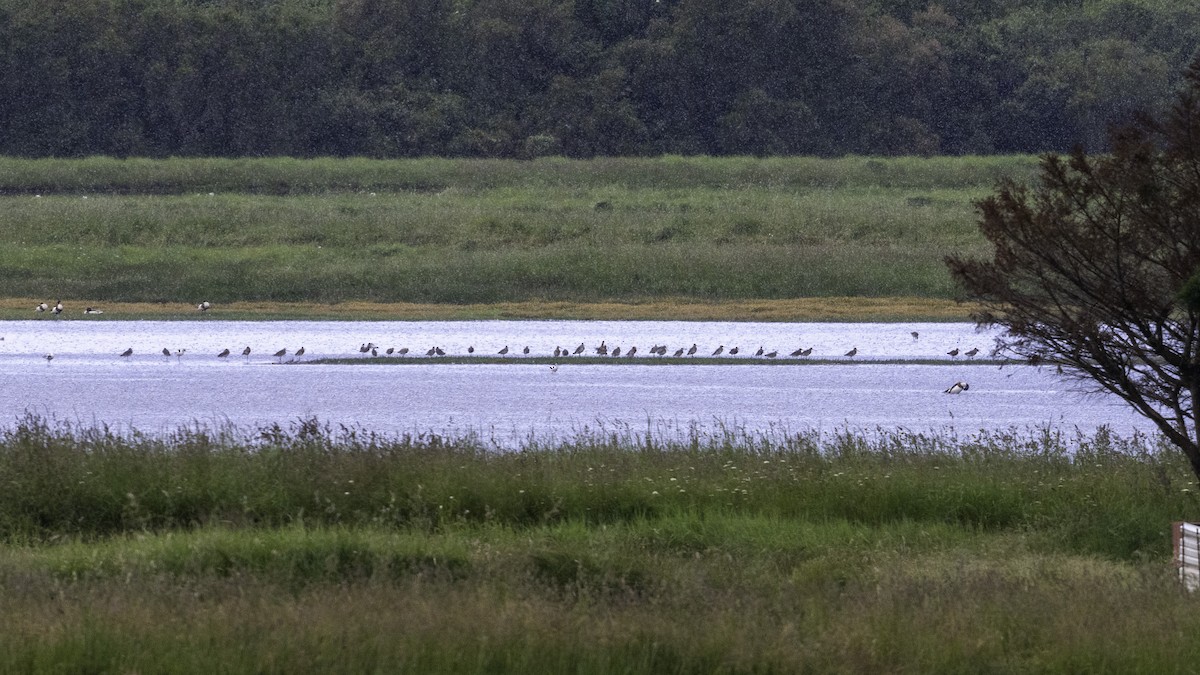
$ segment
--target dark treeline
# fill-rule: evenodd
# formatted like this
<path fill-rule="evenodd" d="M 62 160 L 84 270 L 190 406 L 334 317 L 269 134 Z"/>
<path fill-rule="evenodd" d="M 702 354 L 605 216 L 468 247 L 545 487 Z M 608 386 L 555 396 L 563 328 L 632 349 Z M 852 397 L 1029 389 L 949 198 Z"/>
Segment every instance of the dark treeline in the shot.
<path fill-rule="evenodd" d="M 42 0 L 0 0 L 0 154 L 20 156 L 425 156 L 432 155 L 500 157 L 691 154 L 971 154 L 1063 151 L 1078 143 L 1101 150 L 1108 125 L 1168 102 L 1200 43 L 1200 11 L 1194 3 L 1161 0 L 760 0 Z"/>

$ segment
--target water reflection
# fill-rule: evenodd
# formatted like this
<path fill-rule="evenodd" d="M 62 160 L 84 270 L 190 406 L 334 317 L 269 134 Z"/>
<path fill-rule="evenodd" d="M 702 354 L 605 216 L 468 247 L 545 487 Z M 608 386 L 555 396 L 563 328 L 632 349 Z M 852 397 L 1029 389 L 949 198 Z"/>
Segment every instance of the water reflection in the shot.
<path fill-rule="evenodd" d="M 474 433 L 496 447 L 515 447 L 537 440 L 567 440 L 581 434 L 656 435 L 660 438 L 686 438 L 689 434 L 831 432 L 841 429 L 951 430 L 968 434 L 981 430 L 1045 428 L 1090 432 L 1105 424 L 1121 435 L 1154 429 L 1115 398 L 1081 393 L 1048 369 L 974 364 L 944 355 L 947 345 L 990 347 L 990 337 L 965 324 L 744 324 L 677 322 L 83 322 L 28 322 L 0 323 L 0 423 L 10 422 L 29 412 L 60 420 L 160 433 L 191 424 L 252 428 L 307 418 L 388 434 L 433 432 L 453 436 Z M 782 349 L 812 346 L 815 353 L 842 353 L 848 345 L 859 347 L 859 356 L 905 359 L 942 357 L 942 365 L 910 363 L 795 366 L 736 365 L 650 366 L 633 358 L 619 366 L 561 363 L 555 372 L 545 365 L 521 364 L 518 347 L 528 343 L 535 355 L 559 346 L 598 345 L 602 339 L 608 345 L 699 344 L 710 352 L 718 345 Z M 335 365 L 275 366 L 277 349 L 306 347 L 306 356 L 350 356 L 369 340 L 378 344 L 441 345 L 450 353 L 509 347 L 518 352 L 513 364 Z M 959 380 L 970 382 L 970 390 L 956 396 L 942 392 Z M 243 346 L 253 346 L 251 357 L 240 357 Z M 52 351 L 57 357 L 48 364 L 41 355 Z M 118 356 L 132 346 L 132 356 Z"/>

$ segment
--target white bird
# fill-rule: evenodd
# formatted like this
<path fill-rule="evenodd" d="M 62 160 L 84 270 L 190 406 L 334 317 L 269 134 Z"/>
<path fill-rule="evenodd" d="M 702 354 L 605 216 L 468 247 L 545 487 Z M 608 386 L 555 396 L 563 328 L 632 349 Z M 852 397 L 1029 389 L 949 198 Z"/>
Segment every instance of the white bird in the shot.
<path fill-rule="evenodd" d="M 49 308 L 48 304 L 44 302 L 39 304 L 35 307 L 35 311 L 40 312 L 46 312 Z"/>
<path fill-rule="evenodd" d="M 184 349 L 178 349 L 174 352 L 178 360 L 181 356 L 188 350 Z"/>
<path fill-rule="evenodd" d="M 945 390 L 944 389 L 944 393 L 951 394 L 958 394 L 969 389 L 969 384 L 965 382 L 961 382 L 957 382 Z"/>
<path fill-rule="evenodd" d="M 56 315 L 61 314 L 64 308 L 61 301 L 56 301 L 56 306 L 52 309 L 52 313 Z"/>
<path fill-rule="evenodd" d="M 211 306 L 210 302 L 204 301 L 197 305 L 197 311 L 203 312 L 209 310 Z"/>
<path fill-rule="evenodd" d="M 558 366 L 557 364 L 551 364 L 549 367 L 552 373 L 553 372 L 557 372 Z"/>
<path fill-rule="evenodd" d="M 85 314 L 100 314 L 104 313 L 103 310 L 91 307 L 87 307 L 84 311 Z"/>

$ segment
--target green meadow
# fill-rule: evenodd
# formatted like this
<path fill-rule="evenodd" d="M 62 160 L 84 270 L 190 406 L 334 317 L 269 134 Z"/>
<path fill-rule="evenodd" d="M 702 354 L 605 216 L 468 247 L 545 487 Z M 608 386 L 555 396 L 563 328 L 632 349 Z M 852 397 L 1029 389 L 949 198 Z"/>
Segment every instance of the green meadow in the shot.
<path fill-rule="evenodd" d="M 58 425 L 31 416 L 0 435 L 0 623 L 0 670 L 7 672 L 534 673 L 1188 672 L 1200 657 L 1198 600 L 1180 589 L 1170 558 L 1169 522 L 1200 516 L 1195 484 L 1181 455 L 1152 439 L 1068 435 L 1049 430 L 981 434 L 849 433 L 756 434 L 736 429 L 669 443 L 605 433 L 496 454 L 481 439 L 418 435 L 388 439 L 307 420 L 249 431 L 189 428 L 158 438 Z"/>
<path fill-rule="evenodd" d="M 83 298 L 98 302 L 350 302 L 473 304 L 534 301 L 635 302 L 665 298 L 707 302 L 814 297 L 902 297 L 952 299 L 956 293 L 941 260 L 948 253 L 985 253 L 971 202 L 989 193 L 1001 177 L 1032 178 L 1036 162 L 1030 157 L 780 159 L 664 157 L 641 159 L 499 161 L 434 159 L 383 161 L 352 159 L 168 160 L 0 160 L 0 282 L 9 298 Z"/>

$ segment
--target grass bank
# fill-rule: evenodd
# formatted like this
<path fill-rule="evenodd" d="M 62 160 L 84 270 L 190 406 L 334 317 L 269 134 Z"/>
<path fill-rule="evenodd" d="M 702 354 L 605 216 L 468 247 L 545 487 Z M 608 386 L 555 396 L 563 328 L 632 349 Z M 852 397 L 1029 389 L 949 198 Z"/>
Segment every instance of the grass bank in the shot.
<path fill-rule="evenodd" d="M 951 299 L 955 292 L 941 261 L 945 254 L 983 252 L 971 201 L 986 195 L 1001 176 L 1028 177 L 1033 158 L 769 159 L 666 158 L 482 162 L 471 160 L 0 160 L 0 282 L 11 297 L 90 299 L 97 302 L 356 302 L 443 304 L 654 302 L 677 297 L 700 303 L 842 297 Z"/>
<path fill-rule="evenodd" d="M 308 420 L 246 432 L 188 428 L 166 437 L 126 436 L 27 418 L 0 434 L 0 594 L 0 671 L 503 672 L 1186 672 L 1200 655 L 1195 599 L 1179 591 L 1169 559 L 1168 522 L 1200 517 L 1195 485 L 1181 455 L 1151 439 L 1029 431 L 953 437 L 900 432 L 754 435 L 736 432 L 666 444 L 615 437 L 588 437 L 508 454 L 488 453 L 472 440 L 423 435 L 385 439 Z"/>
<path fill-rule="evenodd" d="M 246 302 L 218 303 L 201 315 L 195 304 L 110 302 L 96 299 L 67 299 L 61 316 L 38 313 L 34 309 L 40 302 L 53 302 L 58 298 L 0 298 L 0 320 L 80 320 L 97 321 L 120 320 L 364 320 L 410 321 L 507 319 L 748 321 L 780 322 L 845 321 L 889 322 L 898 321 L 968 321 L 974 305 L 940 299 L 833 297 L 709 302 L 678 298 L 639 302 L 599 302 L 533 301 L 459 305 L 443 304 L 349 302 L 329 303 L 293 302 Z M 103 314 L 84 314 L 87 307 L 101 310 Z"/>

